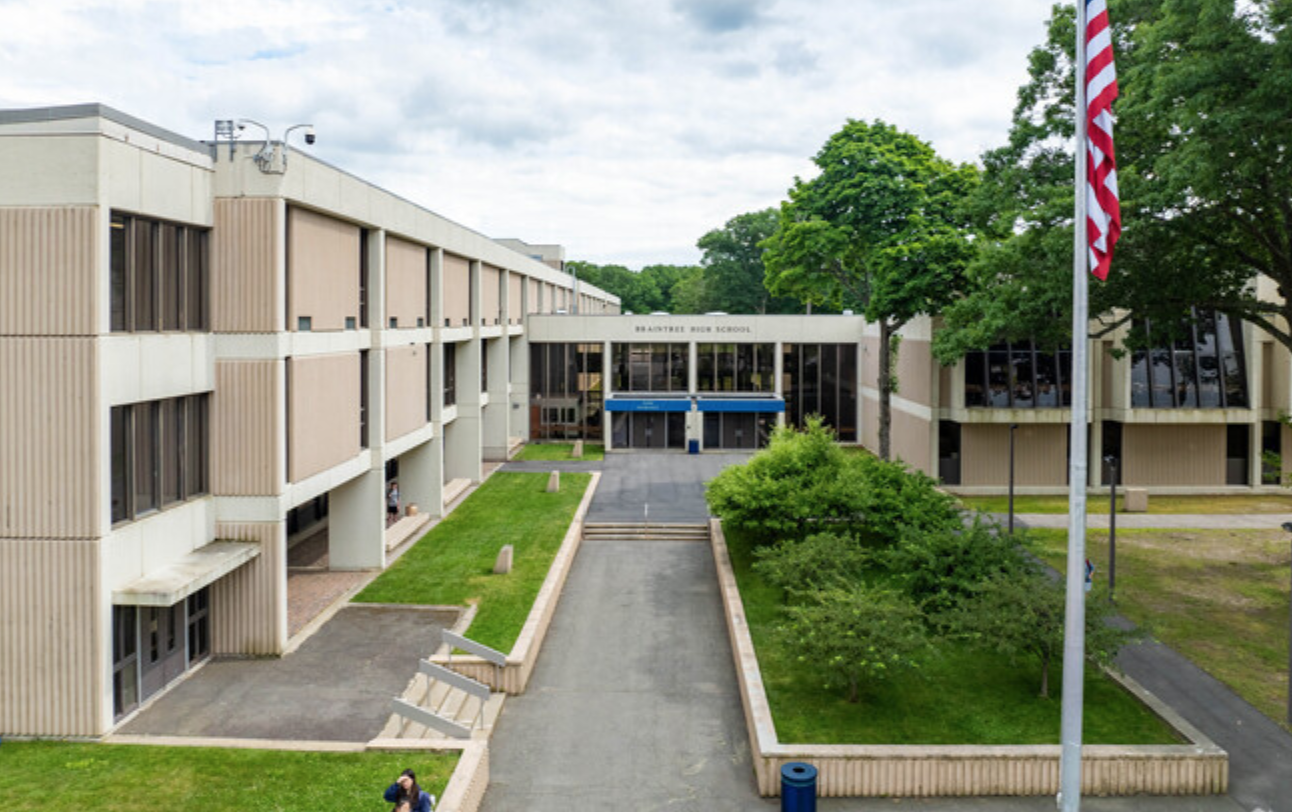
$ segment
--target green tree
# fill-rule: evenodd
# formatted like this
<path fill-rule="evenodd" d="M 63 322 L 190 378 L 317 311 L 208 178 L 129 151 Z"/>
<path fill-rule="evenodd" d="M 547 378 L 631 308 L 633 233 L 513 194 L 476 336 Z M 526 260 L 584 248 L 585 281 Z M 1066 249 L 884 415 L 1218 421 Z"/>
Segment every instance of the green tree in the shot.
<path fill-rule="evenodd" d="M 929 646 L 919 610 L 899 593 L 858 584 L 850 588 L 835 588 L 813 593 L 810 601 L 786 607 L 786 620 L 778 631 L 801 660 L 810 661 L 825 676 L 825 688 L 845 688 L 847 701 L 858 702 L 860 685 L 864 682 L 882 680 L 917 669 Z"/>
<path fill-rule="evenodd" d="M 815 591 L 832 588 L 848 588 L 862 581 L 868 561 L 867 553 L 853 538 L 832 533 L 819 533 L 798 541 L 788 540 L 754 551 L 758 561 L 752 567 L 764 580 L 784 590 L 791 599 L 799 599 Z"/>
<path fill-rule="evenodd" d="M 698 266 L 688 270 L 670 291 L 673 307 L 672 312 L 680 314 L 697 314 L 706 312 L 710 309 L 707 304 L 708 300 L 704 270 Z"/>
<path fill-rule="evenodd" d="M 914 316 L 938 313 L 961 286 L 961 277 L 975 250 L 964 201 L 978 183 L 978 171 L 970 165 L 958 166 L 938 157 L 927 143 L 878 120 L 872 124 L 850 120 L 813 158 L 821 174 L 810 180 L 797 179 L 780 211 L 778 230 L 763 244 L 769 291 L 818 304 L 856 309 L 879 326 L 879 453 L 884 460 L 891 456 L 891 399 L 894 383 L 891 337 Z"/>
<path fill-rule="evenodd" d="M 1025 551 L 1025 535 L 1010 536 L 1000 530 L 999 526 L 984 521 L 979 514 L 968 524 L 944 524 L 940 526 L 906 529 L 897 544 L 881 553 L 879 560 L 910 598 L 916 601 L 935 624 L 940 623 L 942 614 L 953 609 L 971 596 L 982 582 L 994 576 L 1024 573 L 1031 567 Z"/>
<path fill-rule="evenodd" d="M 1292 101 L 1292 5 L 1287 0 L 1109 0 L 1121 97 L 1115 104 L 1115 135 L 1123 229 L 1108 282 L 1090 286 L 1090 310 L 1098 316 L 1093 335 L 1107 335 L 1132 319 L 1153 321 L 1156 344 L 1189 319 L 1192 308 L 1214 309 L 1261 326 L 1285 346 L 1292 347 L 1292 302 L 1283 293 L 1292 289 Z M 969 273 L 972 293 L 944 312 L 947 327 L 935 340 L 935 352 L 945 363 L 1000 339 L 1036 336 L 1049 346 L 1068 342 L 1070 334 L 1073 174 L 1072 170 L 1074 11 L 1067 5 L 1054 7 L 1046 42 L 1031 53 L 1028 82 L 1021 88 L 1008 144 L 985 155 L 985 182 L 977 202 L 993 238 Z M 1131 345 L 1143 345 L 1143 333 L 1131 331 Z"/>
<path fill-rule="evenodd" d="M 1061 582 L 1035 569 L 991 575 L 972 588 L 972 594 L 944 616 L 945 625 L 956 635 L 998 653 L 1013 664 L 1031 658 L 1041 666 L 1039 696 L 1049 697 L 1049 673 L 1052 662 L 1061 655 L 1064 641 L 1065 589 Z M 1110 664 L 1121 646 L 1134 637 L 1132 633 L 1110 624 L 1111 610 L 1106 601 L 1087 601 L 1085 637 L 1087 657 L 1101 664 Z"/>
<path fill-rule="evenodd" d="M 708 232 L 698 240 L 697 247 L 702 251 L 701 266 L 703 273 L 703 308 L 692 312 L 720 311 L 737 314 L 799 313 L 803 310 L 802 304 L 794 298 L 773 296 L 765 284 L 766 272 L 761 244 L 776 231 L 779 219 L 776 208 L 734 216 L 722 227 Z"/>

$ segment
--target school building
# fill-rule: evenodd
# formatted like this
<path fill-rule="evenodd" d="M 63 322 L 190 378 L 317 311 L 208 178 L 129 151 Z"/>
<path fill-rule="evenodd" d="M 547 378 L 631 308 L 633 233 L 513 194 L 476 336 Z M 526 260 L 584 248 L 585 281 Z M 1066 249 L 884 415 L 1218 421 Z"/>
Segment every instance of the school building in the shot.
<path fill-rule="evenodd" d="M 527 440 L 580 439 L 603 442 L 610 450 L 659 449 L 684 453 L 761 447 L 775 425 L 821 413 L 843 443 L 878 447 L 878 331 L 858 316 L 620 315 L 618 299 L 566 275 L 562 247 L 493 240 L 280 143 L 194 141 L 98 104 L 0 113 L 0 734 L 100 736 L 211 655 L 276 655 L 288 647 L 288 551 L 325 522 L 328 566 L 335 570 L 382 570 L 392 541 L 386 518 L 388 484 L 398 482 L 400 512 L 432 517 Z M 1262 489 L 1262 451 L 1283 451 L 1287 429 L 1278 418 L 1292 408 L 1292 356 L 1260 330 L 1204 312 L 1188 340 L 1117 358 L 1111 340 L 1091 341 L 1090 485 L 1107 483 L 1106 455 L 1118 460 L 1120 483 L 1182 493 Z M 992 346 L 944 369 L 928 351 L 936 322 L 923 318 L 902 330 L 893 413 L 893 452 L 908 463 L 966 492 L 1001 492 L 1008 483 L 1011 432 L 1020 492 L 1060 492 L 1066 484 L 1071 357 L 1023 344 Z"/>

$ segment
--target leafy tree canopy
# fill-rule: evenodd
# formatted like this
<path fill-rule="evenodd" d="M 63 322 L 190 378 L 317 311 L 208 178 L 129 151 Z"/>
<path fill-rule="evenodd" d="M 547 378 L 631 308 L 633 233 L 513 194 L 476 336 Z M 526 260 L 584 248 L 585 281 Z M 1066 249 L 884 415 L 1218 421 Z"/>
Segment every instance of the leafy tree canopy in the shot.
<path fill-rule="evenodd" d="M 1175 329 L 1194 307 L 1218 310 L 1260 325 L 1283 344 L 1292 348 L 1292 307 L 1284 293 L 1292 290 L 1292 13 L 1289 0 L 1109 0 L 1121 97 L 1114 104 L 1118 178 L 1124 228 L 1108 282 L 1090 285 L 1090 311 L 1101 318 L 1095 334 L 1108 334 L 1131 318 L 1153 320 L 1155 332 Z M 1068 343 L 1071 306 L 1074 97 L 1073 89 L 1074 13 L 1071 5 L 1055 6 L 1046 41 L 1030 54 L 1028 82 L 1020 90 L 1008 144 L 984 156 L 985 178 L 974 205 L 988 244 L 968 272 L 972 293 L 945 311 L 946 328 L 935 341 L 935 352 L 945 363 L 998 340 L 1034 336 L 1050 346 Z"/>
<path fill-rule="evenodd" d="M 880 328 L 879 419 L 880 457 L 890 457 L 891 397 L 894 385 L 890 337 L 908 321 L 921 314 L 936 314 L 961 288 L 961 277 L 975 251 L 970 216 L 964 202 L 978 183 L 978 171 L 970 165 L 957 166 L 937 156 L 928 144 L 879 120 L 872 123 L 850 120 L 842 130 L 832 136 L 813 159 L 821 173 L 810 180 L 797 179 L 780 209 L 778 230 L 764 243 L 768 290 L 818 304 L 857 310 Z"/>
<path fill-rule="evenodd" d="M 795 297 L 773 296 L 766 287 L 762 243 L 776 231 L 779 215 L 774 208 L 734 216 L 722 227 L 710 231 L 700 238 L 696 246 L 702 251 L 701 296 L 695 304 L 700 305 L 687 312 L 720 311 L 737 314 L 799 313 L 804 307 Z"/>
<path fill-rule="evenodd" d="M 693 270 L 691 267 L 659 264 L 647 266 L 640 271 L 633 271 L 622 265 L 601 265 L 580 261 L 571 261 L 566 264 L 567 269 L 580 280 L 620 297 L 622 310 L 640 314 L 660 311 L 673 312 L 672 292 L 677 283 Z"/>

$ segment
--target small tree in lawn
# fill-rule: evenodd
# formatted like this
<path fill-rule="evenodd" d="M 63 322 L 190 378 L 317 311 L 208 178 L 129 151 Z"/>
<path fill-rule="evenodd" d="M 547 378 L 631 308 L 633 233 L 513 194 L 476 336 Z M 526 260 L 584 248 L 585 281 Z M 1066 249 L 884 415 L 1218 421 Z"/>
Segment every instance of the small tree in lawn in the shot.
<path fill-rule="evenodd" d="M 810 601 L 786 608 L 787 619 L 780 632 L 802 661 L 810 662 L 822 671 L 827 689 L 844 688 L 849 702 L 858 702 L 860 684 L 886 679 L 918 668 L 922 656 L 929 648 L 920 611 L 899 593 L 858 584 L 850 588 L 834 588 L 813 593 Z"/>
<path fill-rule="evenodd" d="M 1020 572 L 991 575 L 973 588 L 973 594 L 947 615 L 949 627 L 958 635 L 1006 657 L 1012 664 L 1027 658 L 1035 658 L 1040 664 L 1040 697 L 1049 697 L 1049 673 L 1051 663 L 1061 656 L 1064 638 L 1065 589 L 1061 583 L 1033 569 Z M 1133 633 L 1109 625 L 1110 609 L 1104 601 L 1086 601 L 1086 656 L 1100 664 L 1109 665 L 1122 645 L 1134 638 Z"/>
<path fill-rule="evenodd" d="M 768 582 L 783 589 L 792 600 L 809 598 L 813 592 L 833 588 L 850 588 L 862 581 L 868 558 L 865 552 L 855 539 L 831 533 L 818 533 L 800 541 L 788 540 L 755 551 L 757 561 L 752 568 Z"/>

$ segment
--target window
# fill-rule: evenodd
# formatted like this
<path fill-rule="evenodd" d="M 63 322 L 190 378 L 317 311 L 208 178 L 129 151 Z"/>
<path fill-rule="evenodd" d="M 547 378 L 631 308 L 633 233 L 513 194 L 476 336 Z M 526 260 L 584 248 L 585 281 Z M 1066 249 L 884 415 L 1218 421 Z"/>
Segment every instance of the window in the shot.
<path fill-rule="evenodd" d="M 456 405 L 456 344 L 443 344 L 444 349 L 443 354 L 444 376 L 443 386 L 444 392 L 444 405 L 447 407 Z"/>
<path fill-rule="evenodd" d="M 667 344 L 636 344 L 620 343 L 613 345 L 612 355 L 615 369 L 614 390 L 629 392 L 688 392 L 688 345 L 683 343 Z"/>
<path fill-rule="evenodd" d="M 1071 352 L 1065 348 L 1053 353 L 1039 350 L 1032 341 L 993 345 L 987 350 L 968 353 L 964 360 L 965 379 L 964 386 L 965 407 L 970 408 L 1057 408 L 1071 406 Z"/>
<path fill-rule="evenodd" d="M 359 289 L 358 293 L 359 321 L 360 328 L 365 328 L 369 327 L 368 312 L 369 268 L 368 256 L 369 252 L 369 233 L 368 229 L 362 229 L 360 233 L 359 258 Z"/>
<path fill-rule="evenodd" d="M 208 400 L 205 394 L 112 407 L 110 420 L 111 464 L 111 514 L 113 523 L 138 519 L 146 513 L 208 493 Z"/>
<path fill-rule="evenodd" d="M 209 587 L 205 587 L 187 598 L 187 625 L 188 661 L 190 665 L 208 656 L 210 652 Z"/>
<path fill-rule="evenodd" d="M 110 329 L 115 332 L 175 331 L 203 332 L 209 329 L 208 281 L 209 249 L 209 230 L 190 226 L 113 213 L 110 226 Z"/>
<path fill-rule="evenodd" d="M 138 705 L 138 662 L 137 643 L 138 639 L 137 624 L 137 611 L 135 606 L 113 606 L 112 620 L 113 670 L 113 706 L 114 718 L 119 718 Z"/>
<path fill-rule="evenodd" d="M 827 425 L 833 428 L 840 442 L 855 442 L 857 435 L 857 349 L 855 344 L 784 344 L 782 348 L 783 393 L 786 401 L 786 419 L 788 424 L 802 426 L 807 416 L 817 413 L 823 417 Z"/>
<path fill-rule="evenodd" d="M 531 439 L 575 439 L 600 440 L 603 435 L 603 397 L 602 344 L 530 343 L 531 413 L 538 417 L 530 423 Z"/>
<path fill-rule="evenodd" d="M 369 404 L 369 358 L 367 350 L 361 350 L 359 354 L 360 364 L 359 377 L 360 395 L 359 418 L 360 444 L 361 448 L 369 448 L 369 426 L 368 422 Z"/>
<path fill-rule="evenodd" d="M 481 392 L 487 393 L 489 389 L 489 342 L 485 341 L 481 343 L 481 377 L 480 386 Z"/>
<path fill-rule="evenodd" d="M 1232 321 L 1225 314 L 1213 311 L 1194 311 L 1190 320 L 1178 327 L 1168 346 L 1155 346 L 1152 324 L 1146 320 L 1135 324 L 1135 330 L 1142 331 L 1145 344 L 1150 348 L 1132 352 L 1132 376 L 1131 407 L 1139 408 L 1246 408 L 1248 403 L 1241 323 Z"/>

